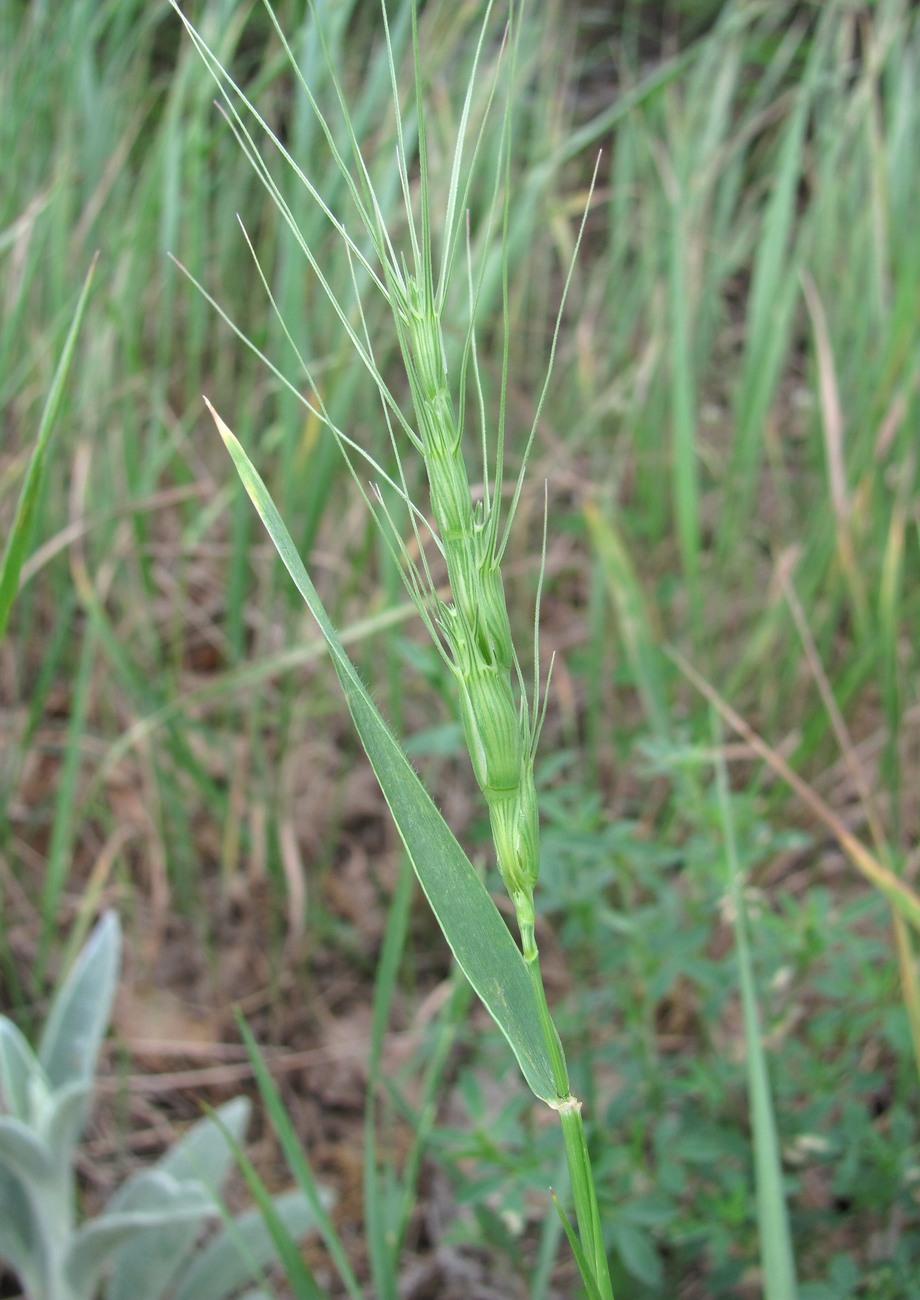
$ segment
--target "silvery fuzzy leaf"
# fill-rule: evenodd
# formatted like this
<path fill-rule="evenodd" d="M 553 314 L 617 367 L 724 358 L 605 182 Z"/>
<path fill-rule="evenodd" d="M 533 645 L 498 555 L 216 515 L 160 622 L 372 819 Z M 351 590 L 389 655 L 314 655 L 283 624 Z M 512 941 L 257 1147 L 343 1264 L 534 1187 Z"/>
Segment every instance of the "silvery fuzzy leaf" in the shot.
<path fill-rule="evenodd" d="M 115 1270 L 106 1292 L 107 1300 L 133 1300 L 140 1294 L 153 1300 L 161 1295 L 179 1273 L 198 1236 L 199 1224 L 188 1222 L 168 1225 L 122 1247 L 115 1255 Z M 191 1177 L 198 1178 L 216 1193 L 226 1177 L 232 1160 L 232 1152 L 215 1119 L 209 1117 L 198 1122 L 169 1150 L 158 1164 L 156 1170 L 180 1180 Z M 251 1108 L 248 1098 L 237 1098 L 218 1109 L 216 1115 L 238 1142 L 243 1139 Z M 145 1177 L 143 1173 L 128 1181 L 111 1198 L 110 1209 L 120 1208 L 133 1197 L 135 1185 Z"/>
<path fill-rule="evenodd" d="M 202 1185 L 190 1182 L 180 1183 L 160 1171 L 150 1171 L 149 1178 L 135 1184 L 136 1207 L 104 1213 L 79 1229 L 68 1252 L 66 1270 L 69 1283 L 78 1295 L 92 1295 L 104 1268 L 113 1254 L 128 1243 L 139 1245 L 146 1233 L 161 1231 L 165 1226 L 192 1221 L 197 1232 L 204 1219 L 217 1213 L 213 1200 Z M 140 1294 L 146 1300 L 155 1298 L 145 1285 Z"/>
<path fill-rule="evenodd" d="M 238 1097 L 217 1108 L 212 1116 L 206 1116 L 191 1127 L 164 1155 L 157 1166 L 178 1178 L 197 1177 L 215 1189 L 219 1189 L 225 1179 L 233 1161 L 233 1151 L 222 1128 L 226 1130 L 232 1140 L 237 1143 L 243 1142 L 251 1113 L 251 1103 L 247 1097 Z"/>
<path fill-rule="evenodd" d="M 4 1166 L 26 1185 L 47 1184 L 55 1177 L 55 1167 L 49 1149 L 25 1123 L 12 1117 L 0 1116 L 0 1167 Z"/>
<path fill-rule="evenodd" d="M 232 1151 L 217 1122 L 223 1123 L 235 1140 L 242 1141 L 251 1111 L 251 1104 L 247 1098 L 241 1097 L 226 1103 L 215 1111 L 215 1118 L 207 1117 L 197 1122 L 152 1166 L 127 1179 L 113 1194 L 105 1210 L 107 1214 L 136 1203 L 137 1186 L 145 1186 L 152 1174 L 178 1184 L 193 1179 L 216 1191 L 224 1180 L 232 1162 Z"/>
<path fill-rule="evenodd" d="M 216 1213 L 216 1205 L 213 1196 L 202 1181 L 193 1179 L 180 1179 L 158 1167 L 143 1169 L 123 1184 L 113 1196 L 97 1221 L 113 1220 L 124 1214 L 170 1209 L 177 1203 L 192 1199 Z"/>
<path fill-rule="evenodd" d="M 0 1166 L 0 1260 L 5 1261 L 16 1273 L 27 1291 L 37 1289 L 37 1278 L 33 1276 L 37 1262 L 36 1256 L 38 1237 L 29 1198 L 20 1180 L 7 1169 Z"/>
<path fill-rule="evenodd" d="M 45 1079 L 44 1071 L 31 1047 L 17 1026 L 5 1016 L 0 1016 L 0 1103 L 8 1113 L 27 1123 L 30 1118 L 30 1103 L 29 1080 L 36 1078 Z"/>
<path fill-rule="evenodd" d="M 68 975 L 56 993 L 40 1041 L 38 1054 L 52 1087 L 56 1088 L 73 1081 L 91 1082 L 94 1077 L 99 1048 L 108 1026 L 120 963 L 121 932 L 117 915 L 109 910 L 95 927 Z"/>
<path fill-rule="evenodd" d="M 254 1208 L 238 1216 L 198 1253 L 177 1288 L 173 1300 L 224 1300 L 248 1281 L 257 1280 L 258 1272 L 278 1256 L 268 1228 L 260 1212 Z M 296 1239 L 306 1234 L 315 1224 L 312 1212 L 302 1193 L 297 1190 L 275 1197 L 275 1207 L 288 1232 Z M 110 1300 L 129 1300 L 125 1295 Z"/>
<path fill-rule="evenodd" d="M 55 1166 L 59 1169 L 70 1166 L 74 1151 L 85 1123 L 91 1095 L 91 1083 L 76 1081 L 56 1091 L 53 1095 L 50 1113 L 43 1135 Z"/>

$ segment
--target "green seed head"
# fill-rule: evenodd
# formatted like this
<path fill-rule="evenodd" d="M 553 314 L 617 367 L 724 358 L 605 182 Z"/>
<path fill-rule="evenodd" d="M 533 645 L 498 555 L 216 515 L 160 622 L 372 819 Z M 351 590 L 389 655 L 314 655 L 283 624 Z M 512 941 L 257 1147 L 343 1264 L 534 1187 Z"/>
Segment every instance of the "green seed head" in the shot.
<path fill-rule="evenodd" d="M 410 370 L 414 372 L 422 399 L 428 401 L 445 388 L 446 361 L 439 317 L 415 279 L 410 277 L 407 284 L 407 296 L 404 311 L 404 321 L 407 331 L 408 350 L 411 360 Z"/>
<path fill-rule="evenodd" d="M 510 625 L 501 574 L 493 558 L 489 556 L 479 563 L 479 590 L 476 608 L 477 639 L 481 650 L 490 663 L 506 672 L 510 670 L 513 660 L 513 649 Z"/>
<path fill-rule="evenodd" d="M 461 609 L 454 606 L 442 606 L 441 624 L 451 650 L 454 671 L 460 694 L 461 718 L 477 781 L 487 797 L 493 792 L 504 792 L 516 787 L 524 748 L 520 720 L 507 673 L 496 667 L 481 655 L 475 628 L 471 628 Z"/>
<path fill-rule="evenodd" d="M 445 542 L 445 553 L 452 596 L 457 610 L 462 620 L 462 632 L 459 639 L 462 644 L 458 646 L 461 661 L 471 669 L 492 665 L 492 657 L 488 651 L 488 643 L 478 634 L 481 620 L 482 586 L 479 566 L 473 548 L 465 541 L 451 543 Z"/>
<path fill-rule="evenodd" d="M 443 534 L 449 579 L 454 602 L 462 617 L 472 643 L 469 649 L 475 662 L 508 672 L 513 665 L 513 650 L 510 625 L 501 574 L 492 553 L 489 534 L 482 526 L 457 541 Z"/>
<path fill-rule="evenodd" d="M 458 547 L 460 553 L 469 553 L 471 549 L 471 496 L 465 464 L 459 456 L 441 454 L 436 451 L 426 451 L 426 458 L 431 504 L 440 534 L 447 547 Z M 425 445 L 430 447 L 430 439 Z"/>
<path fill-rule="evenodd" d="M 415 404 L 428 472 L 432 473 L 431 461 L 456 462 L 463 471 L 464 481 L 468 481 L 460 450 L 461 437 L 448 388 L 444 385 L 434 393 L 421 398 L 418 394 L 419 383 L 417 378 L 413 384 Z M 469 513 L 469 498 L 465 505 Z M 470 491 L 467 482 L 467 499 Z"/>
<path fill-rule="evenodd" d="M 488 668 L 469 676 L 457 672 L 460 697 L 460 712 L 465 738 L 478 784 L 488 800 L 514 790 L 518 783 L 523 748 L 518 714 L 507 676 Z"/>
<path fill-rule="evenodd" d="M 539 821 L 537 800 L 533 772 L 533 763 L 527 745 L 517 794 L 516 816 L 518 865 L 530 892 L 535 887 L 539 871 Z"/>
<path fill-rule="evenodd" d="M 490 819 L 499 869 L 505 884 L 517 904 L 518 895 L 531 896 L 538 875 L 539 863 L 538 820 L 536 798 L 531 764 L 528 759 L 521 763 L 517 788 L 505 796 L 489 800 Z"/>

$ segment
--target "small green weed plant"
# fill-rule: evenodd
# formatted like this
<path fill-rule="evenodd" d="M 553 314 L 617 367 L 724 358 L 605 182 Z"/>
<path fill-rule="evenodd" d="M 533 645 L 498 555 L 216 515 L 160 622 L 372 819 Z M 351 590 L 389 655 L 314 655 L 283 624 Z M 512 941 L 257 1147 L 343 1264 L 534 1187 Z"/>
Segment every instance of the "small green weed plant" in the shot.
<path fill-rule="evenodd" d="M 246 1290 L 247 1300 L 266 1300 L 271 1293 L 253 1285 L 277 1253 L 261 1212 L 251 1210 L 231 1219 L 223 1208 L 218 1193 L 231 1169 L 249 1120 L 250 1102 L 237 1097 L 194 1125 L 157 1163 L 136 1173 L 118 1188 L 98 1217 L 79 1222 L 74 1154 L 88 1118 L 99 1051 L 108 1023 L 120 967 L 121 932 L 117 916 L 111 911 L 100 920 L 53 999 L 38 1047 L 35 1052 L 12 1020 L 0 1015 L 0 1258 L 15 1271 L 29 1300 L 192 1300 L 221 1300 Z M 300 1191 L 277 1196 L 269 1208 L 290 1234 L 301 1235 L 311 1226 L 311 1212 Z M 200 1248 L 196 1248 L 203 1228 L 224 1219 L 224 1225 Z"/>

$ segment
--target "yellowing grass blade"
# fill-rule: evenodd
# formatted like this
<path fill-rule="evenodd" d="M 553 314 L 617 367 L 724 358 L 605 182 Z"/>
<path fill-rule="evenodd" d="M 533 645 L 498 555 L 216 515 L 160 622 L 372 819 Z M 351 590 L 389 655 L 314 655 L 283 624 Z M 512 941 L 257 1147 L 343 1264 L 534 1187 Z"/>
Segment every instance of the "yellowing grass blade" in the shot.
<path fill-rule="evenodd" d="M 783 760 L 692 666 L 674 647 L 666 647 L 665 651 L 699 692 L 713 705 L 721 716 L 802 800 L 835 838 L 843 851 L 860 873 L 877 888 L 897 913 L 920 933 L 920 896 L 914 889 L 874 856 L 809 785 Z"/>
<path fill-rule="evenodd" d="M 313 584 L 266 487 L 234 434 L 208 404 L 242 481 L 279 554 L 323 634 L 356 727 L 419 880 L 448 943 L 463 972 L 508 1041 L 534 1094 L 552 1106 L 557 1100 L 553 1074 L 526 967 L 516 943 L 476 871 L 442 817 L 373 702 L 337 636 Z"/>

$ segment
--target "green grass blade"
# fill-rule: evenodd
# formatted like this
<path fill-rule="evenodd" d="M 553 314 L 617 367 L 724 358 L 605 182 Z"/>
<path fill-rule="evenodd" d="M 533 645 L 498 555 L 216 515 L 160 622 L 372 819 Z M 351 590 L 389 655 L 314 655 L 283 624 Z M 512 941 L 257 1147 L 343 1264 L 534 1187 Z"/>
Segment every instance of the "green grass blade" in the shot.
<path fill-rule="evenodd" d="M 784 358 L 788 355 L 798 293 L 796 214 L 803 171 L 809 114 L 823 67 L 835 6 L 828 5 L 810 43 L 807 61 L 779 142 L 770 195 L 763 217 L 752 267 L 752 279 L 747 311 L 744 366 L 735 401 L 736 432 L 731 479 L 736 485 L 722 529 L 724 554 L 741 531 L 755 499 L 757 476 L 763 449 L 763 426 L 781 374 Z"/>
<path fill-rule="evenodd" d="M 749 946 L 742 875 L 738 859 L 731 799 L 715 709 L 711 714 L 717 754 L 717 788 L 729 877 L 729 891 L 732 902 L 744 1025 L 748 1086 L 753 1131 L 759 1236 L 765 1300 L 795 1300 L 797 1289 L 795 1267 L 787 1209 L 785 1201 L 779 1143 L 757 1001 L 752 959 Z"/>
<path fill-rule="evenodd" d="M 673 464 L 673 499 L 678 540 L 688 591 L 694 637 L 699 642 L 703 629 L 700 577 L 702 538 L 699 508 L 700 493 L 697 438 L 697 385 L 693 364 L 694 305 L 690 285 L 688 222 L 688 202 L 684 180 L 674 180 L 675 192 L 670 204 L 671 227 L 668 245 L 668 292 L 670 308 L 669 344 L 671 428 Z"/>
<path fill-rule="evenodd" d="M 596 1282 L 591 1271 L 587 1257 L 562 1205 L 555 1192 L 551 1189 L 550 1193 L 566 1236 L 575 1259 L 589 1300 L 601 1300 L 601 1295 Z"/>
<path fill-rule="evenodd" d="M 412 894 L 412 874 L 404 858 L 400 874 L 389 910 L 385 934 L 374 983 L 373 1014 L 367 1092 L 365 1103 L 364 1198 L 365 1229 L 375 1291 L 380 1300 L 397 1300 L 397 1254 L 400 1243 L 391 1227 L 394 1222 L 394 1208 L 378 1183 L 377 1108 L 377 1091 L 380 1084 L 382 1051 L 389 1013 L 397 983 L 399 967 L 407 936 Z"/>
<path fill-rule="evenodd" d="M 532 994 L 530 978 L 518 947 L 486 888 L 418 778 L 408 759 L 387 727 L 340 642 L 267 489 L 233 433 L 211 407 L 214 418 L 243 483 L 285 565 L 318 624 L 328 646 L 353 719 L 423 889 L 455 958 L 509 1043 L 534 1094 L 551 1105 L 558 1101 L 550 1058 Z"/>
<path fill-rule="evenodd" d="M 209 1111 L 223 1133 L 262 1217 L 290 1286 L 295 1300 L 324 1300 L 323 1294 L 282 1217 L 276 1204 L 254 1166 L 240 1145 L 214 1112 Z"/>
<path fill-rule="evenodd" d="M 236 1021 L 254 1071 L 261 1096 L 290 1170 L 309 1204 L 317 1227 L 350 1300 L 361 1300 L 363 1293 L 352 1270 L 338 1234 L 323 1202 L 322 1194 L 274 1081 L 252 1033 L 241 1014 L 237 1013 Z"/>
<path fill-rule="evenodd" d="M 2 641 L 18 586 L 21 571 L 31 539 L 36 509 L 40 493 L 47 450 L 61 404 L 65 384 L 73 359 L 76 343 L 96 264 L 94 257 L 83 285 L 41 419 L 36 443 L 29 462 L 11 530 L 0 566 L 0 641 Z"/>

